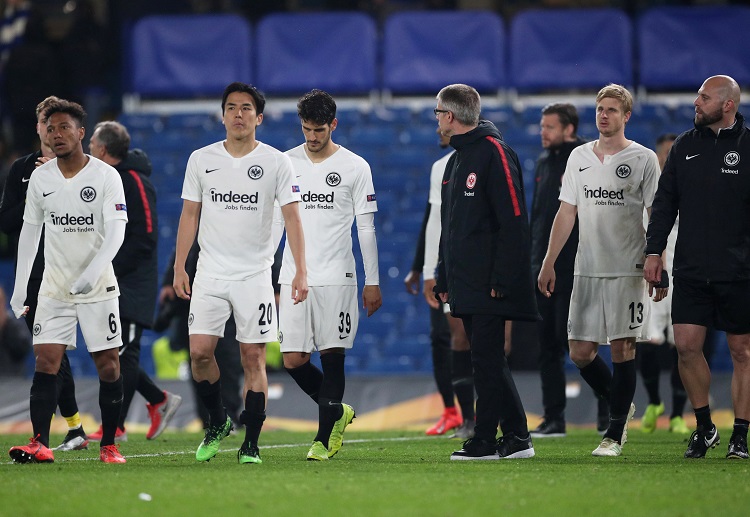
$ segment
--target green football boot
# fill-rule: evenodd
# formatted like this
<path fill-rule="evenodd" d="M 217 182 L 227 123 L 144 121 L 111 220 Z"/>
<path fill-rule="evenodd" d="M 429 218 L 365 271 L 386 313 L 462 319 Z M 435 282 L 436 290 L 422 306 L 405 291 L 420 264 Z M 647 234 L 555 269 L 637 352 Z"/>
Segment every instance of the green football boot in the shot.
<path fill-rule="evenodd" d="M 355 417 L 355 411 L 349 404 L 341 403 L 343 412 L 341 417 L 336 421 L 330 435 L 329 439 L 328 458 L 333 457 L 341 448 L 343 444 L 343 435 L 346 428 L 352 421 Z"/>
<path fill-rule="evenodd" d="M 249 463 L 260 464 L 262 463 L 257 445 L 243 445 L 238 451 L 238 464 L 245 464 Z"/>
<path fill-rule="evenodd" d="M 231 420 L 228 416 L 223 425 L 209 427 L 206 431 L 204 439 L 196 451 L 196 459 L 199 461 L 208 461 L 214 457 L 218 452 L 221 440 L 229 435 L 233 428 Z"/>
<path fill-rule="evenodd" d="M 314 441 L 310 449 L 307 454 L 307 461 L 327 461 L 329 458 L 329 452 L 321 441 Z"/>

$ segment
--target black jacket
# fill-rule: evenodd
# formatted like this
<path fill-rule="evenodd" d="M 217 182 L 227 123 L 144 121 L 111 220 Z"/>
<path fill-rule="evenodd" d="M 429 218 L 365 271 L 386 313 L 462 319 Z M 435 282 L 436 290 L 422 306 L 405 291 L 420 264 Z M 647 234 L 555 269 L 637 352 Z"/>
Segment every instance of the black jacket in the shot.
<path fill-rule="evenodd" d="M 652 216 L 648 227 L 646 253 L 659 254 L 665 249 L 667 239 L 678 213 L 680 219 L 673 268 L 673 276 L 703 282 L 724 282 L 750 279 L 750 133 L 741 114 L 737 113 L 734 128 L 720 131 L 718 136 L 708 127 L 697 127 L 682 134 L 674 142 L 660 178 L 652 209 Z"/>
<path fill-rule="evenodd" d="M 29 179 L 36 168 L 35 163 L 42 153 L 38 151 L 17 159 L 12 165 L 8 175 L 0 204 L 0 230 L 10 236 L 17 256 L 17 244 L 23 224 L 23 218 Z M 42 236 L 39 242 L 39 248 L 30 275 L 30 281 L 41 281 L 44 269 L 44 237 Z"/>
<path fill-rule="evenodd" d="M 128 222 L 126 228 L 124 241 L 113 261 L 114 272 L 117 278 L 120 290 L 119 306 L 121 318 L 132 321 L 146 327 L 152 327 L 157 296 L 158 278 L 157 252 L 158 236 L 158 226 L 155 189 L 149 178 L 152 168 L 150 161 L 143 151 L 136 149 L 128 152 L 127 158 L 115 166 L 122 180 L 128 214 Z"/>
<path fill-rule="evenodd" d="M 496 314 L 511 320 L 535 320 L 539 318 L 530 267 L 530 237 L 520 164 L 516 153 L 503 141 L 497 128 L 490 121 L 481 121 L 477 127 L 465 134 L 452 136 L 450 143 L 456 150 L 446 166 L 442 188 L 440 260 L 438 266 L 437 291 L 447 293 L 453 315 Z M 490 297 L 491 288 L 501 293 L 499 298 Z"/>
<path fill-rule="evenodd" d="M 537 161 L 535 173 L 535 188 L 533 196 L 531 214 L 531 255 L 532 277 L 537 278 L 539 274 L 548 246 L 552 225 L 560 205 L 559 196 L 563 177 L 568 159 L 573 149 L 586 142 L 578 137 L 574 142 L 563 142 L 561 145 L 544 150 Z M 564 288 L 568 290 L 572 289 L 574 267 L 578 241 L 578 224 L 577 219 L 568 240 L 562 249 L 555 263 L 556 281 L 556 289 Z"/>

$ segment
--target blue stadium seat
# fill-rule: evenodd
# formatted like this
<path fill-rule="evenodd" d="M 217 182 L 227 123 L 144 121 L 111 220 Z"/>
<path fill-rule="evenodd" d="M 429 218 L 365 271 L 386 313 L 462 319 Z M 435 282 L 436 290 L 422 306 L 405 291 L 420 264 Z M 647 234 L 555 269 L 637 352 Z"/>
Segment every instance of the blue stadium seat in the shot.
<path fill-rule="evenodd" d="M 219 106 L 217 102 L 217 114 L 213 115 L 202 113 L 179 113 L 173 114 L 166 118 L 166 129 L 171 130 L 198 129 L 208 131 L 217 131 L 226 132 L 219 116 Z"/>
<path fill-rule="evenodd" d="M 395 145 L 398 141 L 398 131 L 393 125 L 387 124 L 380 124 L 378 125 L 360 125 L 352 128 L 349 134 L 350 140 L 358 146 L 379 146 L 383 147 Z"/>
<path fill-rule="evenodd" d="M 383 48 L 383 87 L 395 93 L 425 93 L 434 95 L 444 86 L 455 83 L 466 83 L 481 91 L 491 91 L 501 89 L 506 83 L 505 48 L 505 32 L 501 18 L 495 13 L 484 11 L 403 12 L 391 15 L 385 22 Z"/>
<path fill-rule="evenodd" d="M 363 13 L 316 13 L 302 14 L 290 13 L 274 14 L 264 17 L 257 26 L 257 70 L 258 84 L 266 93 L 297 94 L 307 92 L 313 87 L 325 90 L 333 94 L 357 94 L 367 93 L 376 88 L 376 30 L 374 21 Z"/>
<path fill-rule="evenodd" d="M 118 121 L 126 127 L 129 132 L 140 130 L 152 132 L 160 132 L 165 128 L 164 119 L 161 115 L 150 113 L 124 113 L 119 116 Z"/>
<path fill-rule="evenodd" d="M 242 17 L 233 15 L 192 15 L 188 16 L 154 16 L 143 18 L 135 24 L 131 36 L 129 53 L 131 57 L 129 65 L 132 82 L 130 91 L 147 96 L 180 97 L 190 97 L 198 95 L 219 95 L 228 84 L 234 81 L 251 82 L 251 30 L 249 24 Z"/>
<path fill-rule="evenodd" d="M 481 117 L 494 123 L 499 128 L 509 125 L 514 123 L 515 114 L 511 107 L 500 107 L 498 108 L 485 108 L 482 110 Z"/>
<path fill-rule="evenodd" d="M 427 125 L 429 124 L 415 124 L 407 128 L 402 135 L 401 142 L 412 146 L 437 146 L 439 139 L 437 132 L 437 124 Z"/>
<path fill-rule="evenodd" d="M 750 86 L 750 55 L 745 39 L 737 34 L 737 30 L 750 26 L 750 8 L 735 6 L 707 7 L 661 7 L 648 10 L 637 21 L 637 37 L 640 50 L 639 63 L 640 83 L 648 89 L 658 90 L 673 89 L 697 90 L 705 79 L 712 75 L 723 74 L 732 76 L 741 85 Z"/>
<path fill-rule="evenodd" d="M 611 82 L 631 86 L 633 82 L 632 59 L 632 28 L 630 20 L 624 11 L 616 9 L 566 9 L 562 10 L 530 10 L 519 13 L 512 19 L 510 33 L 510 79 L 512 84 L 518 91 L 529 92 L 551 89 L 599 88 Z"/>

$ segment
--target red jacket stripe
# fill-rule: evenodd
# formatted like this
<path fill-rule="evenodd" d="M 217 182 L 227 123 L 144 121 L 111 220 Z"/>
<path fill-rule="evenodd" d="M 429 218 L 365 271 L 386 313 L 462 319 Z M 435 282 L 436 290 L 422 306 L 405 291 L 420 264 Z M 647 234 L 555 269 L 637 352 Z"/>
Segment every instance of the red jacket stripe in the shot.
<path fill-rule="evenodd" d="M 515 216 L 520 216 L 521 214 L 520 208 L 516 191 L 514 187 L 506 155 L 503 148 L 497 140 L 490 136 L 485 137 L 495 145 L 500 155 L 512 202 Z"/>
<path fill-rule="evenodd" d="M 146 229 L 149 234 L 153 232 L 153 219 L 150 206 L 148 200 L 143 183 L 139 175 L 133 170 L 129 170 L 128 172 L 133 178 L 138 188 L 138 189 L 144 209 L 144 212 L 146 225 Z"/>

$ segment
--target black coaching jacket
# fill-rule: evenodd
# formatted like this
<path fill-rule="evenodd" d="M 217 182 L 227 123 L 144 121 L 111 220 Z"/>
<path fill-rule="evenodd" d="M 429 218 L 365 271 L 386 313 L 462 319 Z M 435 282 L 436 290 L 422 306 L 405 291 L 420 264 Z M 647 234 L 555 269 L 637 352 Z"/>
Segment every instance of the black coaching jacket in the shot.
<path fill-rule="evenodd" d="M 678 214 L 680 219 L 673 268 L 673 276 L 703 282 L 723 282 L 750 279 L 750 133 L 741 114 L 737 112 L 735 125 L 730 129 L 721 130 L 718 135 L 706 127 L 697 127 L 682 134 L 675 140 L 661 175 L 652 208 L 651 219 L 648 228 L 646 254 L 660 254 L 666 246 L 667 237 Z"/>
<path fill-rule="evenodd" d="M 497 128 L 490 121 L 480 121 L 478 127 L 462 135 L 454 135 L 449 142 L 456 151 L 447 164 L 442 184 L 441 239 L 436 292 L 447 292 L 452 314 L 459 316 L 471 314 L 496 314 L 511 320 L 539 320 L 530 265 L 530 236 L 521 169 L 517 155 L 503 140 Z M 490 297 L 491 288 L 501 293 L 499 298 Z"/>
<path fill-rule="evenodd" d="M 571 142 L 564 142 L 558 146 L 543 150 L 537 161 L 535 173 L 535 188 L 532 201 L 531 214 L 531 250 L 532 277 L 537 279 L 547 250 L 552 226 L 560 205 L 559 197 L 564 173 L 566 168 L 567 161 L 573 149 L 585 143 L 583 139 L 578 138 Z M 556 281 L 556 291 L 564 290 L 571 291 L 573 282 L 575 258 L 578 244 L 578 223 L 576 217 L 576 222 L 567 241 L 563 247 L 555 263 Z"/>
<path fill-rule="evenodd" d="M 127 207 L 128 217 L 124 241 L 113 261 L 113 266 L 120 290 L 119 306 L 121 318 L 135 322 L 147 328 L 152 326 L 157 296 L 158 280 L 157 248 L 158 240 L 158 223 L 156 207 L 156 192 L 149 178 L 153 167 L 145 152 L 139 149 L 129 150 L 127 158 L 115 166 L 122 180 Z"/>
<path fill-rule="evenodd" d="M 6 180 L 0 205 L 0 230 L 8 235 L 12 240 L 14 250 L 17 258 L 17 245 L 23 224 L 26 196 L 31 175 L 36 168 L 35 162 L 41 157 L 41 152 L 38 151 L 16 159 L 12 165 Z M 38 250 L 30 274 L 30 283 L 36 281 L 38 286 L 41 281 L 44 269 L 44 239 L 43 234 L 39 241 Z"/>

